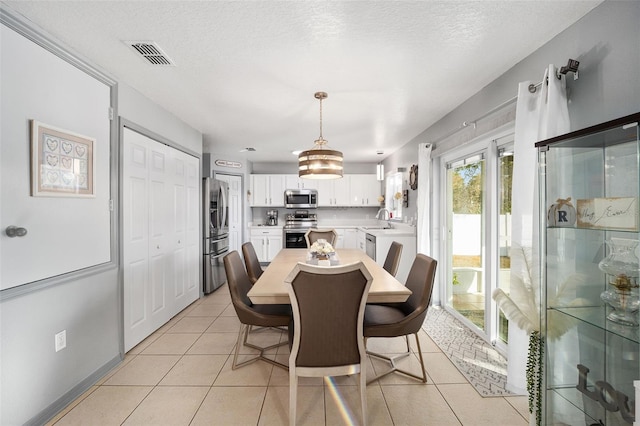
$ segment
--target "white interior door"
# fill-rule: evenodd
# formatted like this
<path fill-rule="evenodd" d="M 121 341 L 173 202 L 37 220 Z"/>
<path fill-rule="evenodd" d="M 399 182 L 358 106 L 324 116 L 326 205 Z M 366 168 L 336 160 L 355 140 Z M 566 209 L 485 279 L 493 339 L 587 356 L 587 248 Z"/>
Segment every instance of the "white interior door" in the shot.
<path fill-rule="evenodd" d="M 186 154 L 174 150 L 171 153 L 172 160 L 170 164 L 170 168 L 171 192 L 170 196 L 171 214 L 170 248 L 171 252 L 172 280 L 172 290 L 169 295 L 179 305 L 181 299 L 184 299 L 186 292 L 186 249 L 185 245 L 186 231 L 186 212 L 187 208 L 186 201 Z"/>
<path fill-rule="evenodd" d="M 201 206 L 200 200 L 201 194 L 200 162 L 197 158 L 184 154 L 186 158 L 185 162 L 186 178 L 186 203 L 187 209 L 185 213 L 186 217 L 186 261 L 185 265 L 186 287 L 186 297 L 179 309 L 182 309 L 200 296 L 201 282 L 201 261 L 202 257 L 201 253 L 201 220 L 200 218 Z"/>
<path fill-rule="evenodd" d="M 242 213 L 243 209 L 242 200 L 242 176 L 221 174 L 216 173 L 214 178 L 226 182 L 229 184 L 229 236 L 229 251 L 238 250 L 239 252 L 242 242 Z"/>
<path fill-rule="evenodd" d="M 167 296 L 174 304 L 173 314 L 177 313 L 189 304 L 199 296 L 200 281 L 199 218 L 199 164 L 198 159 L 185 153 L 169 148 L 171 152 L 170 173 L 171 185 L 170 204 L 172 209 L 170 239 L 172 279 L 172 289 Z"/>
<path fill-rule="evenodd" d="M 199 296 L 200 281 L 199 254 L 199 163 L 197 158 L 188 155 L 129 129 L 125 128 L 123 146 L 123 247 L 125 352 L 130 349 L 166 322 Z"/>
<path fill-rule="evenodd" d="M 171 268 L 169 253 L 169 238 L 168 234 L 170 221 L 169 213 L 171 213 L 167 200 L 168 185 L 167 178 L 167 154 L 165 146 L 141 135 L 146 141 L 146 145 L 150 156 L 149 171 L 149 215 L 150 241 L 149 249 L 150 269 L 150 278 L 151 326 L 158 324 L 162 325 L 169 314 L 166 310 L 167 306 L 167 283 L 169 272 Z"/>
<path fill-rule="evenodd" d="M 150 158 L 147 141 L 140 135 L 125 128 L 125 137 L 123 147 L 123 177 L 122 181 L 123 193 L 123 264 L 124 286 L 124 329 L 125 350 L 127 351 L 151 332 L 151 326 L 149 318 L 150 295 L 149 282 L 149 249 L 150 245 L 149 230 L 149 164 Z"/>

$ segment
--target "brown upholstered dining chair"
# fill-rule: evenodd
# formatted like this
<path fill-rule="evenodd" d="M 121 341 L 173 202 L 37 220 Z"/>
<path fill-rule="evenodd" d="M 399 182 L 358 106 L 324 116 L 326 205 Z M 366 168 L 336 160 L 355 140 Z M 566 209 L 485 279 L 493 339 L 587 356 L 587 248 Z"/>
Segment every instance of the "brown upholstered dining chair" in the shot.
<path fill-rule="evenodd" d="M 328 242 L 335 248 L 338 238 L 337 232 L 333 229 L 309 229 L 305 234 L 305 239 L 308 247 L 310 247 L 313 243 L 319 239 L 324 239 Z"/>
<path fill-rule="evenodd" d="M 388 273 L 395 277 L 399 266 L 401 255 L 404 246 L 400 243 L 393 241 L 390 247 L 385 260 L 383 267 Z"/>
<path fill-rule="evenodd" d="M 252 283 L 254 284 L 262 274 L 263 272 L 262 268 L 260 264 L 253 245 L 250 241 L 242 245 L 242 252 L 248 275 Z"/>
<path fill-rule="evenodd" d="M 437 261 L 423 254 L 417 254 L 407 278 L 406 285 L 412 292 L 408 299 L 401 304 L 379 305 L 367 305 L 365 310 L 364 327 L 364 338 L 377 337 L 394 337 L 407 336 L 411 333 L 415 335 L 420 363 L 422 371 L 422 377 L 397 367 L 396 361 L 412 354 L 407 337 L 407 352 L 393 357 L 389 357 L 369 351 L 369 355 L 386 360 L 390 363 L 391 369 L 371 379 L 368 384 L 395 371 L 422 381 L 423 383 L 427 383 L 427 378 L 418 334 L 425 319 L 431 298 L 437 265 Z"/>
<path fill-rule="evenodd" d="M 285 280 L 293 311 L 293 336 L 290 340 L 291 349 L 289 361 L 290 393 L 290 424 L 295 426 L 298 376 L 317 377 L 359 374 L 362 415 L 362 424 L 366 424 L 366 349 L 363 336 L 363 319 L 367 296 L 372 282 L 372 276 L 362 262 L 327 268 L 298 263 Z"/>
<path fill-rule="evenodd" d="M 288 326 L 292 318 L 290 305 L 268 304 L 253 304 L 247 295 L 252 286 L 239 254 L 234 250 L 223 258 L 232 304 L 241 323 L 235 348 L 232 369 L 238 368 L 258 360 L 262 360 L 288 370 L 287 366 L 264 356 L 264 351 L 286 344 L 287 340 L 265 347 L 261 347 L 247 341 L 250 326 L 271 327 L 281 327 Z M 238 364 L 237 360 L 241 344 L 261 351 L 258 356 Z"/>

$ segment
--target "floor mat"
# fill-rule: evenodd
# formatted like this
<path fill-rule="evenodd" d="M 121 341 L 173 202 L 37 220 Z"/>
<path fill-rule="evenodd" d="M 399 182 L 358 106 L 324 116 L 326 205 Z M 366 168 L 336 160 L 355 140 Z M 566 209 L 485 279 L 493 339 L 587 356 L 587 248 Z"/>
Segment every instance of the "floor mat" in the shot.
<path fill-rule="evenodd" d="M 432 306 L 428 310 L 427 316 L 423 326 L 424 330 L 482 396 L 506 396 L 514 394 L 506 390 L 506 380 L 507 360 L 491 346 L 442 308 Z"/>

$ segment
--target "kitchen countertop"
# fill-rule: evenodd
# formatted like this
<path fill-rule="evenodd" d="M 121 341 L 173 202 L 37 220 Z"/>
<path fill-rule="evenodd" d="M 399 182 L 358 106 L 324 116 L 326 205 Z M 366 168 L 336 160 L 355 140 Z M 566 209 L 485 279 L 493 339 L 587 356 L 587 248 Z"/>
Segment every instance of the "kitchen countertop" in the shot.
<path fill-rule="evenodd" d="M 398 236 L 416 236 L 416 229 L 413 227 L 394 228 L 388 229 L 367 229 L 367 227 L 360 227 L 357 229 L 361 229 L 368 234 L 378 237 L 381 237 L 389 235 Z"/>
<path fill-rule="evenodd" d="M 367 223 L 363 225 L 361 220 L 358 224 L 332 223 L 328 221 L 323 221 L 318 224 L 318 228 L 322 229 L 326 228 L 345 229 L 351 229 L 355 228 L 372 235 L 382 237 L 387 235 L 400 236 L 407 236 L 416 235 L 416 227 L 407 225 L 393 223 L 393 228 L 387 228 L 386 223 L 381 224 L 377 221 L 372 221 L 372 223 Z M 283 229 L 283 225 L 248 224 L 249 229 L 268 229 L 281 230 Z"/>
<path fill-rule="evenodd" d="M 250 224 L 247 226 L 251 229 L 255 228 L 266 229 L 282 229 L 283 227 L 283 225 L 275 225 L 255 224 Z"/>

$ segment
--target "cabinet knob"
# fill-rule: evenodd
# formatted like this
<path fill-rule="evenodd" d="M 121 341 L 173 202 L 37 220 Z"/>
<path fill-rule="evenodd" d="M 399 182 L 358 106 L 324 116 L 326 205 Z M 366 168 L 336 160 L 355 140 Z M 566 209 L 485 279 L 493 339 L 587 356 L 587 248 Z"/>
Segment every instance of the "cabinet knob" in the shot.
<path fill-rule="evenodd" d="M 11 238 L 20 237 L 24 237 L 27 233 L 27 232 L 26 228 L 21 227 L 17 227 L 12 225 L 13 226 L 8 226 L 5 230 L 7 236 Z"/>

